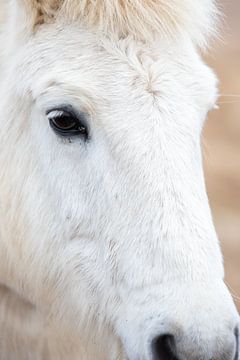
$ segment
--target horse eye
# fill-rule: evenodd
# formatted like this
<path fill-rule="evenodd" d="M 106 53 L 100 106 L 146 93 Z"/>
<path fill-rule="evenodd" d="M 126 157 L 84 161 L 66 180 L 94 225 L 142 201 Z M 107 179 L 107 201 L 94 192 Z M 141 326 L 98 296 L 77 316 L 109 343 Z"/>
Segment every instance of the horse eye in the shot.
<path fill-rule="evenodd" d="M 77 116 L 72 110 L 60 109 L 53 109 L 49 111 L 48 110 L 47 115 L 51 128 L 59 135 L 69 137 L 78 135 L 83 136 L 86 140 L 88 136 L 88 131 L 86 126 L 83 122 L 83 120 L 81 116 Z"/>

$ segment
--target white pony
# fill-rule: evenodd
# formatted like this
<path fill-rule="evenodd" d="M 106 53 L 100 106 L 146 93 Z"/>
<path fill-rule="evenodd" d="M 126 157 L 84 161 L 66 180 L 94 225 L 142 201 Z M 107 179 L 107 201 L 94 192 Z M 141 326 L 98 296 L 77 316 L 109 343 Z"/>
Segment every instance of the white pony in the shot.
<path fill-rule="evenodd" d="M 216 77 L 199 57 L 198 50 L 204 47 L 215 28 L 216 11 L 212 0 L 7 0 L 1 0 L 1 9 L 4 19 L 1 32 L 0 135 L 0 321 L 0 360 L 125 360 L 238 360 L 238 315 L 223 279 L 222 257 L 212 222 L 203 177 L 200 144 L 200 134 L 206 115 L 216 102 Z"/>

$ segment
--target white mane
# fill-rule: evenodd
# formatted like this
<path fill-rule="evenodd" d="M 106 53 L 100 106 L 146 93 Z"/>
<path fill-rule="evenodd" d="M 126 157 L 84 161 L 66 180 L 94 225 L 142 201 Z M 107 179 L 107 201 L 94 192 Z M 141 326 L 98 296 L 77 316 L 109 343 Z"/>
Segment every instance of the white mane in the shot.
<path fill-rule="evenodd" d="M 194 42 L 199 46 L 205 46 L 209 37 L 216 32 L 216 25 L 217 11 L 214 0 L 203 0 L 199 1 L 185 0 L 128 0 L 124 1 L 118 0 L 45 0 L 41 1 L 33 0 L 22 0 L 27 9 L 27 18 L 35 29 L 40 25 L 47 22 L 51 22 L 60 17 L 68 21 L 79 21 L 88 27 L 107 34 L 108 36 L 115 35 L 122 37 L 129 35 L 141 40 L 151 40 L 154 36 L 167 37 L 175 37 L 182 33 L 187 33 Z"/>
<path fill-rule="evenodd" d="M 181 32 L 188 32 L 191 38 L 199 44 L 205 43 L 205 36 L 210 34 L 214 29 L 216 10 L 212 0 L 204 0 L 196 2 L 191 0 L 131 0 L 125 1 L 101 0 L 97 0 L 93 7 L 93 2 L 88 0 L 81 1 L 77 0 L 65 0 L 64 5 L 65 10 L 73 16 L 78 16 L 91 27 L 95 26 L 100 30 L 109 33 L 113 33 L 117 32 L 121 37 L 130 34 L 137 38 L 144 39 L 148 39 L 155 35 L 166 37 L 174 37 Z"/>

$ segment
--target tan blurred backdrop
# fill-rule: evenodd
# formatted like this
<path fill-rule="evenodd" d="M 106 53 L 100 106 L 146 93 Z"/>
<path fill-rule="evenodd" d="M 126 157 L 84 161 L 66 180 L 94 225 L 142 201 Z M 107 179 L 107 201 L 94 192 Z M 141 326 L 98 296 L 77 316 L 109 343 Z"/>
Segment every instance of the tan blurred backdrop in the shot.
<path fill-rule="evenodd" d="M 213 217 L 223 250 L 226 274 L 226 280 L 234 297 L 239 310 L 240 310 L 240 0 L 222 0 L 222 5 L 226 16 L 223 34 L 223 43 L 218 44 L 213 51 L 211 51 L 207 58 L 207 62 L 214 68 L 220 80 L 220 87 L 219 110 L 213 111 L 209 116 L 203 135 L 203 145 L 206 179 L 208 192 L 210 203 L 213 213 Z"/>

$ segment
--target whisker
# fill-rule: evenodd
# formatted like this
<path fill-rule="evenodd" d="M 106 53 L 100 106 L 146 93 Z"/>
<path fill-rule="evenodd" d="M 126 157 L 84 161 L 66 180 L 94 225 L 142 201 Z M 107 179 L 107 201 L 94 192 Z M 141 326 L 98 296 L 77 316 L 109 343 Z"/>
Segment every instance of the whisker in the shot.
<path fill-rule="evenodd" d="M 225 281 L 226 284 L 231 294 L 235 301 L 236 300 L 238 302 L 240 302 L 240 296 L 236 294 L 235 290 L 233 289 L 227 281 Z"/>
<path fill-rule="evenodd" d="M 232 94 L 226 93 L 228 94 L 222 93 L 219 96 L 219 101 L 218 99 L 217 104 L 232 104 L 239 103 L 240 101 L 240 94 Z M 226 100 L 224 99 L 227 98 Z"/>
<path fill-rule="evenodd" d="M 219 101 L 218 104 L 231 104 L 240 103 L 240 100 L 236 101 L 238 100 L 234 101 L 230 101 L 232 100 L 228 101 Z"/>
<path fill-rule="evenodd" d="M 221 95 L 220 93 L 220 97 L 240 97 L 240 94 L 226 94 L 222 93 Z"/>

